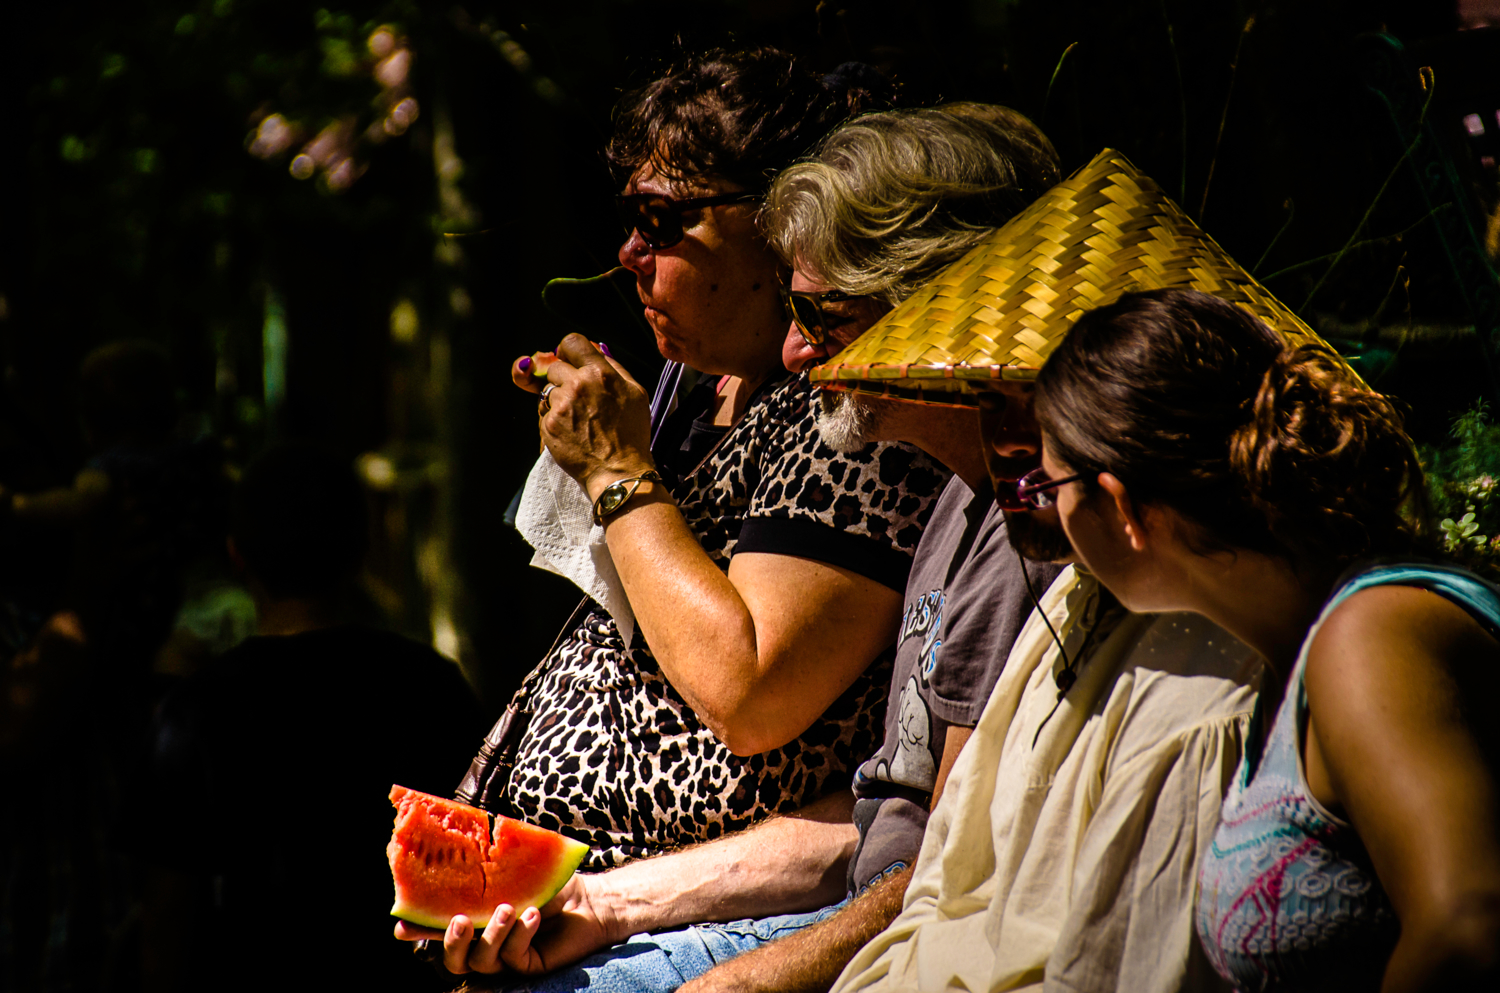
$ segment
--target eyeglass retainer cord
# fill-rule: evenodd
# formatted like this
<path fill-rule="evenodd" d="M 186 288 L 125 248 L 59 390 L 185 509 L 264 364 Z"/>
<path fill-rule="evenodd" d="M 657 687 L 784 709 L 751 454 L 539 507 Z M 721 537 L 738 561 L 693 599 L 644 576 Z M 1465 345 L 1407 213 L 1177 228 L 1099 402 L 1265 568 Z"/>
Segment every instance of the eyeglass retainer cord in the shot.
<path fill-rule="evenodd" d="M 1070 659 L 1061 639 L 1040 604 L 1025 566 L 1025 557 L 1018 552 L 1017 557 L 1020 564 L 1024 582 L 1030 599 L 1056 643 L 1064 663 L 1063 668 L 1056 678 L 1058 688 L 1057 701 L 1039 726 L 1033 740 L 1033 749 L 1035 748 L 1042 730 L 1055 714 L 1067 693 L 1077 680 L 1076 663 L 1084 657 L 1094 632 L 1094 627 L 1089 628 L 1076 656 Z"/>

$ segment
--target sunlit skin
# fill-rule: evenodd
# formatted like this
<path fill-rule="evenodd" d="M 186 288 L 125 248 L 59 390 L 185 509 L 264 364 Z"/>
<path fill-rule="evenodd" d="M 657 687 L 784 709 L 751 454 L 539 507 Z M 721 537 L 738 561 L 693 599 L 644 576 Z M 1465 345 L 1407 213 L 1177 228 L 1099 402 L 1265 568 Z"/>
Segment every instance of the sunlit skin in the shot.
<path fill-rule="evenodd" d="M 956 405 L 919 404 L 877 397 L 860 396 L 859 401 L 880 411 L 875 432 L 866 436 L 866 441 L 898 441 L 915 445 L 950 469 L 972 488 L 981 487 L 986 473 L 975 442 L 977 421 L 974 409 Z M 891 310 L 891 306 L 875 296 L 852 299 L 821 302 L 826 338 L 820 345 L 809 345 L 794 321 L 789 320 L 781 352 L 783 364 L 792 373 L 802 372 L 837 355 Z M 822 293 L 836 288 L 797 267 L 790 276 L 788 287 L 799 292 Z M 850 402 L 851 394 L 829 392 L 839 402 Z"/>
<path fill-rule="evenodd" d="M 1308 649 L 1305 679 L 1309 715 L 1301 752 L 1308 790 L 1319 803 L 1355 826 L 1401 922 L 1401 935 L 1381 986 L 1388 993 L 1422 990 L 1492 989 L 1500 972 L 1500 796 L 1495 774 L 1500 762 L 1500 728 L 1472 713 L 1469 702 L 1500 697 L 1500 645 L 1467 612 L 1447 599 L 1413 586 L 1381 586 L 1353 594 L 1326 619 Z M 1311 563 L 1297 569 L 1278 557 L 1241 549 L 1199 554 L 1185 540 L 1195 526 L 1169 508 L 1133 501 L 1126 486 L 1113 473 L 1100 473 L 1093 486 L 1082 480 L 1057 487 L 1057 511 L 1079 557 L 1125 606 L 1136 611 L 1188 610 L 1205 615 L 1264 655 L 1274 674 L 1263 702 L 1273 713 L 1307 633 L 1331 590 L 1337 566 Z M 1044 446 L 1042 468 L 1054 480 L 1074 473 Z"/>
<path fill-rule="evenodd" d="M 667 249 L 651 249 L 633 229 L 618 251 L 619 261 L 637 276 L 637 290 L 661 355 L 707 374 L 738 376 L 754 387 L 779 368 L 781 306 L 777 292 L 778 261 L 769 246 L 755 234 L 755 203 L 703 207 L 683 213 L 684 239 Z M 662 176 L 650 163 L 636 173 L 625 188 L 624 193 L 657 193 L 681 199 L 741 191 L 733 184 L 705 180 L 685 181 Z"/>
<path fill-rule="evenodd" d="M 781 746 L 806 730 L 893 640 L 901 609 L 901 593 L 849 569 L 793 555 L 746 552 L 731 557 L 727 575 L 705 552 L 665 487 L 648 483 L 605 523 L 606 540 L 643 636 L 668 680 L 726 747 L 739 756 L 756 754 Z M 684 240 L 666 249 L 652 250 L 633 230 L 620 250 L 620 260 L 636 274 L 639 294 L 663 355 L 721 377 L 715 421 L 730 426 L 742 413 L 754 388 L 779 371 L 786 323 L 776 289 L 776 260 L 754 227 L 754 204 L 724 204 L 684 214 Z M 592 501 L 611 483 L 654 468 L 650 450 L 648 395 L 626 370 L 582 335 L 565 336 L 543 381 L 513 363 L 512 380 L 531 392 L 554 388 L 538 411 L 541 439 L 560 467 L 580 483 Z M 441 938 L 449 972 L 542 971 L 583 942 L 622 940 L 637 931 L 610 932 L 631 910 L 611 905 L 610 885 L 627 877 L 575 875 L 543 915 L 534 908 L 500 907 L 489 925 L 477 933 L 468 918 L 456 917 L 445 933 L 398 923 L 398 939 Z M 680 198 L 734 191 L 722 183 L 672 183 L 647 167 L 634 176 L 625 192 L 655 192 Z M 852 845 L 855 833 L 844 809 L 829 821 L 833 841 L 809 847 L 816 855 Z M 678 884 L 682 923 L 711 917 L 712 908 L 694 904 Z M 710 903 L 713 871 L 700 871 Z M 766 907 L 783 906 L 791 895 L 776 893 Z M 544 915 L 550 924 L 534 945 Z"/>
<path fill-rule="evenodd" d="M 820 305 L 828 338 L 820 345 L 810 345 L 793 322 L 783 342 L 781 356 L 784 367 L 794 373 L 799 373 L 830 358 L 849 345 L 891 309 L 890 305 L 875 297 L 860 297 L 856 299 L 824 301 Z M 788 285 L 792 291 L 822 293 L 836 288 L 810 277 L 799 268 L 793 270 Z"/>

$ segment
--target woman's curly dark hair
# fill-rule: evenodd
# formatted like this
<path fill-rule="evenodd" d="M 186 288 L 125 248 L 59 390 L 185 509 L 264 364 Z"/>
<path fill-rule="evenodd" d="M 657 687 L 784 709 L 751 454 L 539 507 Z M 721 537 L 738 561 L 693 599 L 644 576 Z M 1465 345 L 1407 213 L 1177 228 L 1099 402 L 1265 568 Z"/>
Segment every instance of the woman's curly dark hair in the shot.
<path fill-rule="evenodd" d="M 890 83 L 869 67 L 843 65 L 825 77 L 807 70 L 791 55 L 768 46 L 739 51 L 717 49 L 684 58 L 665 75 L 623 97 L 614 111 L 614 134 L 606 149 L 606 158 L 620 183 L 648 162 L 672 178 L 711 176 L 723 178 L 751 191 L 763 190 L 775 175 L 799 157 L 809 153 L 828 131 L 850 114 L 890 104 Z"/>
<path fill-rule="evenodd" d="M 1135 501 L 1170 506 L 1198 528 L 1192 539 L 1201 549 L 1241 548 L 1276 555 L 1297 564 L 1341 565 L 1365 556 L 1409 553 L 1424 545 L 1426 510 L 1422 468 L 1397 410 L 1390 400 L 1366 387 L 1326 344 L 1292 346 L 1248 311 L 1193 289 L 1131 293 L 1082 317 L 1042 368 L 1037 384 L 1036 411 L 1051 453 L 1074 471 L 1090 476 L 1108 471 L 1123 481 Z"/>

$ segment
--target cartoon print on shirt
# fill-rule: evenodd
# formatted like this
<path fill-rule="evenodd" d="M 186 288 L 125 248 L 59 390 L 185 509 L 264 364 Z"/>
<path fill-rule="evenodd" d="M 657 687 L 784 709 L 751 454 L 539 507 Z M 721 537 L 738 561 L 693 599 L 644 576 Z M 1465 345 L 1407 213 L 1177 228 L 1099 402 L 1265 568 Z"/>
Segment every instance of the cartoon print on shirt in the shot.
<path fill-rule="evenodd" d="M 889 778 L 893 781 L 929 790 L 935 783 L 936 770 L 932 754 L 931 721 L 926 704 L 920 696 L 917 680 L 913 676 L 902 690 L 897 728 L 898 737 L 896 751 L 890 762 Z"/>
<path fill-rule="evenodd" d="M 931 790 L 937 780 L 931 715 L 922 691 L 935 669 L 942 644 L 942 620 L 946 597 L 941 589 L 934 589 L 913 599 L 904 612 L 898 638 L 899 645 L 914 637 L 921 638 L 914 674 L 908 680 L 901 692 L 895 732 L 895 750 L 889 761 L 881 760 L 876 764 L 875 775 L 878 779 L 899 783 L 922 790 Z"/>

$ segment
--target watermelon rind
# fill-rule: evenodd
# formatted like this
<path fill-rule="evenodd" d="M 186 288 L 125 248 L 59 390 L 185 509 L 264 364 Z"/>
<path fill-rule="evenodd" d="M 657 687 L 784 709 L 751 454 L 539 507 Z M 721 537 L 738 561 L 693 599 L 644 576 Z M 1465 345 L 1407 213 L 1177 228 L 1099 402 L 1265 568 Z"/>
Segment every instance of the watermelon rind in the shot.
<path fill-rule="evenodd" d="M 588 852 L 589 846 L 551 831 L 500 816 L 492 816 L 480 809 L 394 785 L 389 796 L 397 811 L 393 835 L 386 849 L 396 892 L 391 915 L 424 927 L 445 929 L 454 915 L 465 914 L 477 929 L 487 925 L 498 905 L 509 904 L 519 912 L 530 906 L 542 907 L 564 887 Z M 545 854 L 551 869 L 539 876 L 531 867 Z"/>
<path fill-rule="evenodd" d="M 557 849 L 553 854 L 552 871 L 537 881 L 535 887 L 525 895 L 502 901 L 511 905 L 519 912 L 529 907 L 543 907 L 567 884 L 590 850 L 588 845 L 547 830 L 496 814 L 492 838 L 495 844 L 490 853 L 492 859 L 498 858 L 497 864 L 503 869 L 507 855 L 494 849 L 503 847 L 507 836 L 517 834 L 535 836 L 546 835 L 548 843 L 556 845 Z M 488 922 L 492 909 L 483 919 Z M 481 926 L 476 918 L 475 927 Z"/>

